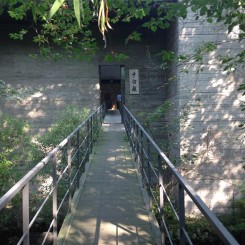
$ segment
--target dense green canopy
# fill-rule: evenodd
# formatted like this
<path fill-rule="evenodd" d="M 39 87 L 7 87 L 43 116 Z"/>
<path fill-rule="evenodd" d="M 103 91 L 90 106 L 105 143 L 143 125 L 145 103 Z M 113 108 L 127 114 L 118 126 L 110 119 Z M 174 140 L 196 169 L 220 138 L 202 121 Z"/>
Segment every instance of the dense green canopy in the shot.
<path fill-rule="evenodd" d="M 189 10 L 194 11 L 197 21 L 201 18 L 205 18 L 208 23 L 223 22 L 230 33 L 237 26 L 239 30 L 239 39 L 241 42 L 244 38 L 245 24 L 244 1 L 236 0 L 185 0 L 181 1 L 169 0 L 164 1 L 150 0 L 68 0 L 2 0 L 0 4 L 0 13 L 8 16 L 15 21 L 22 21 L 24 20 L 30 24 L 26 29 L 22 29 L 10 36 L 15 39 L 22 39 L 27 32 L 34 30 L 35 35 L 33 41 L 39 44 L 41 53 L 48 54 L 52 51 L 53 44 L 63 47 L 67 51 L 73 53 L 79 50 L 87 54 L 93 54 L 97 48 L 95 40 L 90 26 L 97 23 L 98 29 L 102 34 L 102 38 L 106 39 L 106 32 L 111 30 L 116 23 L 121 22 L 130 22 L 136 20 L 140 20 L 139 25 L 134 32 L 129 34 L 128 40 L 140 41 L 142 29 L 146 28 L 154 32 L 160 29 L 165 29 L 170 27 L 169 23 L 177 18 L 185 19 Z M 244 51 L 236 57 L 232 57 L 238 62 L 244 61 Z"/>

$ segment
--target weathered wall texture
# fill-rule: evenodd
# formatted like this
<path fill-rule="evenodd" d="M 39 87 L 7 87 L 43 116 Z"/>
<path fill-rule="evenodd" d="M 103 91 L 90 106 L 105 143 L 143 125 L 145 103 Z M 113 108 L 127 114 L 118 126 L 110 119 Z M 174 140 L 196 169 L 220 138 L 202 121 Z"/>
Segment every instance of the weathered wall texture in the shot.
<path fill-rule="evenodd" d="M 192 55 L 193 51 L 205 42 L 211 41 L 217 43 L 217 49 L 205 56 L 204 62 L 201 66 L 202 70 L 198 75 L 196 72 L 200 67 L 193 59 L 192 65 L 179 67 L 179 105 L 181 116 L 180 141 L 181 151 L 181 156 L 183 165 L 182 172 L 197 192 L 206 203 L 210 209 L 219 212 L 225 211 L 225 207 L 231 205 L 232 197 L 237 195 L 239 186 L 245 178 L 245 172 L 242 168 L 241 160 L 244 155 L 245 146 L 243 141 L 237 138 L 242 134 L 238 127 L 239 123 L 244 120 L 244 113 L 241 112 L 240 103 L 245 100 L 238 91 L 239 84 L 244 83 L 245 71 L 241 69 L 235 73 L 228 74 L 223 71 L 217 58 L 220 55 L 233 54 L 238 51 L 242 44 L 235 41 L 237 37 L 234 33 L 228 34 L 225 26 L 198 22 L 190 14 L 188 20 L 184 22 L 179 22 L 179 54 L 185 54 Z M 187 72 L 181 72 L 182 68 Z"/>
<path fill-rule="evenodd" d="M 163 93 L 160 87 L 163 82 L 163 77 L 159 68 L 160 64 L 160 57 L 155 55 L 164 47 L 164 41 L 167 37 L 164 35 L 155 34 L 151 35 L 146 32 L 141 43 L 130 42 L 125 46 L 125 39 L 129 30 L 128 26 L 124 25 L 117 27 L 107 35 L 107 47 L 105 51 L 103 48 L 104 44 L 100 35 L 98 39 L 100 49 L 97 56 L 92 58 L 91 62 L 84 62 L 66 59 L 58 61 L 47 60 L 40 58 L 33 59 L 28 55 L 37 53 L 37 47 L 29 41 L 14 41 L 9 39 L 7 33 L 11 31 L 11 25 L 6 24 L 5 28 L 1 28 L 0 51 L 0 79 L 5 81 L 9 87 L 18 87 L 38 90 L 22 102 L 7 102 L 1 101 L 1 106 L 0 111 L 9 113 L 28 120 L 33 127 L 33 133 L 41 133 L 50 128 L 58 111 L 66 105 L 74 103 L 82 107 L 88 107 L 93 111 L 100 105 L 99 65 L 109 65 L 116 64 L 125 66 L 125 93 L 126 103 L 133 112 L 151 111 L 163 102 Z M 139 69 L 140 91 L 140 95 L 130 95 L 129 90 L 128 69 Z M 111 52 L 118 53 L 123 53 L 130 57 L 126 61 L 108 63 L 104 61 L 104 55 Z M 147 50 L 151 51 L 151 58 L 155 64 L 154 71 L 149 70 L 147 66 L 150 62 Z"/>
<path fill-rule="evenodd" d="M 98 68 L 97 64 L 91 63 L 83 63 L 76 61 L 67 60 L 55 61 L 39 58 L 33 58 L 29 55 L 37 53 L 37 46 L 27 41 L 13 41 L 8 38 L 7 32 L 2 32 L 0 43 L 0 79 L 6 82 L 9 87 L 34 90 L 35 92 L 20 102 L 16 101 L 1 101 L 1 105 L 0 110 L 19 117 L 27 119 L 32 127 L 33 133 L 41 133 L 48 129 L 54 121 L 59 110 L 73 103 L 83 107 L 87 107 L 93 110 L 99 106 L 99 81 Z M 8 25 L 9 31 L 11 28 Z"/>

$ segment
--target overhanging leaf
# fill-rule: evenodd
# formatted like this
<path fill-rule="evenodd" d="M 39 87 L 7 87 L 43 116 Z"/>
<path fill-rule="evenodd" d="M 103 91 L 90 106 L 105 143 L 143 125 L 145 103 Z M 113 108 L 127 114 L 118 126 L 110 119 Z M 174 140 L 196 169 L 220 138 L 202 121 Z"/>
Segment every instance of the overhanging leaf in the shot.
<path fill-rule="evenodd" d="M 80 0 L 80 8 L 82 16 L 83 20 L 84 18 L 84 11 L 83 4 L 83 0 Z"/>
<path fill-rule="evenodd" d="M 75 15 L 78 23 L 79 27 L 81 26 L 81 22 L 80 7 L 80 0 L 73 0 L 74 8 Z"/>
<path fill-rule="evenodd" d="M 104 37 L 104 33 L 106 29 L 105 24 L 105 13 L 104 4 L 104 0 L 101 0 L 100 5 L 98 17 L 98 25 L 101 32 Z"/>
<path fill-rule="evenodd" d="M 109 13 L 107 0 L 101 0 L 100 2 L 100 6 L 98 14 L 98 25 L 101 32 L 104 37 L 104 34 L 107 29 L 108 26 L 109 29 L 113 29 L 112 28 L 109 23 L 109 16 L 108 18 Z"/>
<path fill-rule="evenodd" d="M 56 0 L 52 6 L 49 13 L 49 18 L 53 18 L 52 17 L 58 10 L 62 4 L 63 4 L 65 0 Z"/>

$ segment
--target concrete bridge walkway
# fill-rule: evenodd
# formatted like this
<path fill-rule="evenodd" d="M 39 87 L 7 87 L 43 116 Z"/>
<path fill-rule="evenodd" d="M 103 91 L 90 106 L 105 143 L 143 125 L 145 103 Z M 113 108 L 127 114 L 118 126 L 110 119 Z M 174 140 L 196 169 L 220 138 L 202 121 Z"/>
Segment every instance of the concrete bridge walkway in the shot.
<path fill-rule="evenodd" d="M 61 245 L 93 245 L 97 244 L 102 245 L 130 245 L 137 244 L 141 245 L 152 244 L 159 244 L 160 239 L 157 225 L 147 209 L 145 201 L 147 201 L 144 191 L 141 187 L 139 177 L 132 158 L 124 127 L 121 123 L 120 113 L 117 111 L 109 111 L 105 118 L 103 126 L 103 132 L 94 146 L 92 157 L 87 165 L 85 173 L 82 180 L 82 187 L 74 199 L 74 206 L 70 215 L 68 215 L 62 228 L 59 234 L 58 244 Z"/>

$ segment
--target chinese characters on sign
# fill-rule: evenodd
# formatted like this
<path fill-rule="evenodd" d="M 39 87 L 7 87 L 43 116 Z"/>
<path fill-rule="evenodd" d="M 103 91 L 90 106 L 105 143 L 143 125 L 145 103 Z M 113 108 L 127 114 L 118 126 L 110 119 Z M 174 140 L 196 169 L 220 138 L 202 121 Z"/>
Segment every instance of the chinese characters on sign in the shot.
<path fill-rule="evenodd" d="M 129 74 L 130 90 L 130 94 L 139 94 L 139 74 L 138 69 L 129 69 Z"/>

